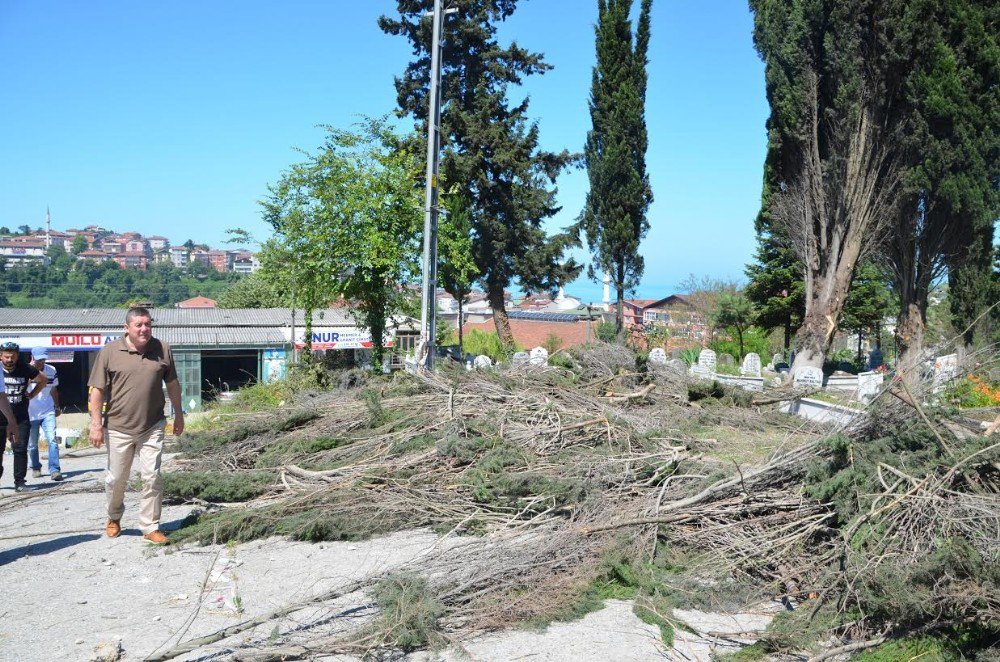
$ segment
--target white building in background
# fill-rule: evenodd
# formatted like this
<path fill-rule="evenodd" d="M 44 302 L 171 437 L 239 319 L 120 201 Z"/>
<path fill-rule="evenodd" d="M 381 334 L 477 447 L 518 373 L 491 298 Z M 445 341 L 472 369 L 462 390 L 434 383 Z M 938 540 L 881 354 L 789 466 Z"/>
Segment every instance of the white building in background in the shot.
<path fill-rule="evenodd" d="M 44 239 L 31 238 L 17 241 L 6 239 L 0 240 L 0 257 L 4 258 L 8 264 L 22 264 L 35 262 L 48 263 L 46 243 Z"/>
<path fill-rule="evenodd" d="M 150 250 L 154 252 L 168 248 L 169 242 L 166 237 L 158 236 L 151 236 L 146 238 Z"/>
<path fill-rule="evenodd" d="M 174 246 L 169 249 L 170 260 L 175 267 L 180 268 L 186 268 L 190 260 L 190 250 L 184 246 Z"/>

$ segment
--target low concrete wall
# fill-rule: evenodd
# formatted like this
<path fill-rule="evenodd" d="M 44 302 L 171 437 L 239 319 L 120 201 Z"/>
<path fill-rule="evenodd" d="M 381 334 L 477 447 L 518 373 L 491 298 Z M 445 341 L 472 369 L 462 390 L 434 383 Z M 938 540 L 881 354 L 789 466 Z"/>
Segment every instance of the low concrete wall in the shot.
<path fill-rule="evenodd" d="M 780 407 L 781 411 L 799 416 L 811 421 L 841 425 L 847 425 L 862 413 L 857 410 L 818 400 L 807 398 L 800 398 L 795 400 L 783 402 Z"/>
<path fill-rule="evenodd" d="M 740 377 L 731 375 L 715 374 L 715 380 L 723 384 L 739 387 L 749 391 L 760 392 L 764 391 L 764 379 L 756 377 Z"/>

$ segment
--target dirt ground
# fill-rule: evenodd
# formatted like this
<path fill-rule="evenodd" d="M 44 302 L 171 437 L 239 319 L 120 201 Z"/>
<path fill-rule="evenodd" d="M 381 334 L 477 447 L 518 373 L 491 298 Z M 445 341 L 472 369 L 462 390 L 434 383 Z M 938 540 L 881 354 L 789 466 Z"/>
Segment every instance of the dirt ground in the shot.
<path fill-rule="evenodd" d="M 362 578 L 400 566 L 442 542 L 430 531 L 409 531 L 358 543 L 305 543 L 271 539 L 243 544 L 156 548 L 144 542 L 136 525 L 138 493 L 128 492 L 122 535 L 115 540 L 104 537 L 103 453 L 87 450 L 62 460 L 65 482 L 29 478 L 29 490 L 16 495 L 12 489 L 12 456 L 4 457 L 5 473 L 0 484 L 0 581 L 5 599 L 0 608 L 0 658 L 13 661 L 93 659 L 96 650 L 122 649 L 121 660 L 138 660 L 190 640 Z M 724 634 L 762 630 L 769 619 L 766 613 L 728 616 L 687 614 L 690 624 L 703 620 L 716 637 L 680 634 L 672 650 L 663 645 L 658 629 L 637 619 L 627 602 L 609 601 L 604 609 L 575 622 L 554 624 L 541 633 L 518 630 L 496 633 L 458 644 L 450 650 L 412 654 L 411 660 L 636 660 L 665 659 L 708 660 L 712 649 L 738 646 Z M 225 659 L 242 642 L 263 643 L 278 633 L 287 641 L 349 630 L 373 614 L 366 597 L 358 592 L 321 607 L 298 612 L 179 659 Z M 163 529 L 175 529 L 190 512 L 191 506 L 165 506 L 163 514 Z"/>

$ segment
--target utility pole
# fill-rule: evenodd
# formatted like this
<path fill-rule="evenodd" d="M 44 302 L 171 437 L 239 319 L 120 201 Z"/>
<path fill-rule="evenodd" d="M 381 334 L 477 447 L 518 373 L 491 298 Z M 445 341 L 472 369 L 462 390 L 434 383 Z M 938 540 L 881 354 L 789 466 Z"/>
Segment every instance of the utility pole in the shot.
<path fill-rule="evenodd" d="M 426 179 L 421 308 L 421 334 L 417 360 L 420 366 L 430 370 L 433 366 L 434 348 L 434 335 L 436 324 L 437 249 L 438 219 L 438 194 L 440 106 L 441 46 L 441 34 L 445 13 L 453 13 L 456 9 L 443 10 L 443 0 L 434 0 L 432 19 L 432 33 L 430 74 Z"/>

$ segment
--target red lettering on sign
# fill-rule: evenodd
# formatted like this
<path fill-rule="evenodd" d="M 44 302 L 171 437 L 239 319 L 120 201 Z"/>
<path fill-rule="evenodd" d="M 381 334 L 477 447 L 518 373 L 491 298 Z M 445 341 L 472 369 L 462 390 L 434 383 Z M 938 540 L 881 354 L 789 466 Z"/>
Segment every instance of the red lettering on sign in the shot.
<path fill-rule="evenodd" d="M 90 347 L 101 347 L 103 344 L 103 337 L 99 334 L 80 334 L 58 335 L 52 334 L 50 343 L 52 347 L 71 347 L 75 346 Z"/>

